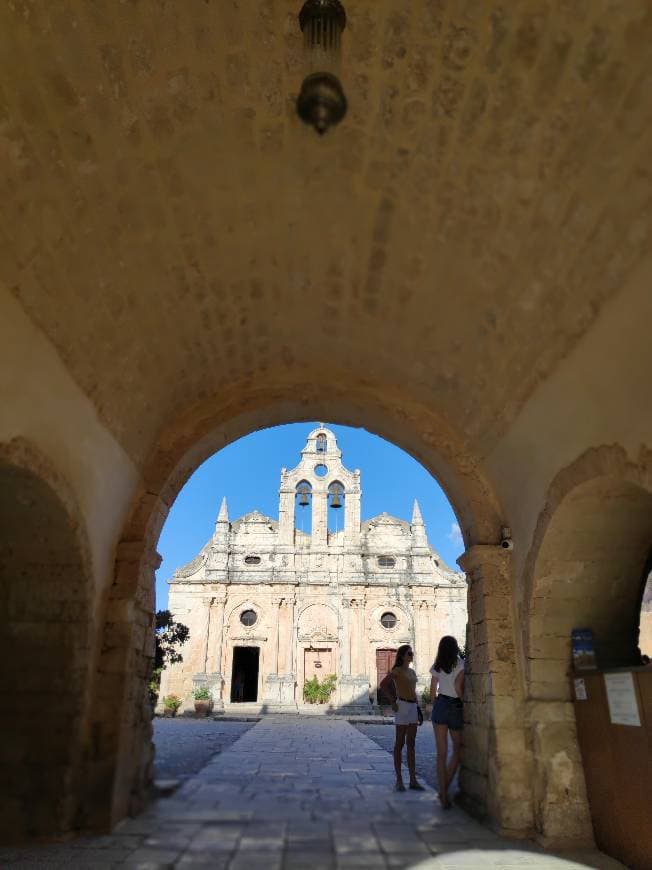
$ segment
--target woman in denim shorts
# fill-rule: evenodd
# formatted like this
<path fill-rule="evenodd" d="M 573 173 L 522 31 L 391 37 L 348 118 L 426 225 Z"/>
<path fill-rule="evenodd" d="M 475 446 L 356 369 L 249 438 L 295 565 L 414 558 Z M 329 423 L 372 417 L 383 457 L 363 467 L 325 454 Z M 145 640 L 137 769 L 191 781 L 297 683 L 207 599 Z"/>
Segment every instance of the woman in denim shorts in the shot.
<path fill-rule="evenodd" d="M 463 718 L 464 666 L 456 639 L 451 636 L 443 636 L 440 642 L 435 662 L 431 669 L 431 698 L 436 698 L 433 705 L 432 719 L 437 751 L 437 771 L 439 796 L 442 806 L 446 809 L 451 807 L 448 790 L 459 765 L 462 740 Z M 449 761 L 448 757 L 448 735 L 449 731 L 453 745 L 453 753 Z"/>

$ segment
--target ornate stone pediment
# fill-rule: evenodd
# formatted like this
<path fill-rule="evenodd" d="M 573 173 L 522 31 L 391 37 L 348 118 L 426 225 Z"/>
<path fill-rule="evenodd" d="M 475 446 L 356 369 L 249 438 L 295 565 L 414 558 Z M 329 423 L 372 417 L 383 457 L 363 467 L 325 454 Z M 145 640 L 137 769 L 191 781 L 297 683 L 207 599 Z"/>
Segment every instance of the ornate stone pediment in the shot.
<path fill-rule="evenodd" d="M 338 627 L 337 616 L 331 608 L 322 604 L 314 604 L 308 606 L 301 614 L 299 619 L 298 634 L 300 640 L 309 641 L 338 641 Z"/>
<path fill-rule="evenodd" d="M 198 572 L 206 562 L 208 557 L 208 543 L 194 559 L 185 565 L 177 568 L 174 573 L 174 578 L 186 578 Z"/>

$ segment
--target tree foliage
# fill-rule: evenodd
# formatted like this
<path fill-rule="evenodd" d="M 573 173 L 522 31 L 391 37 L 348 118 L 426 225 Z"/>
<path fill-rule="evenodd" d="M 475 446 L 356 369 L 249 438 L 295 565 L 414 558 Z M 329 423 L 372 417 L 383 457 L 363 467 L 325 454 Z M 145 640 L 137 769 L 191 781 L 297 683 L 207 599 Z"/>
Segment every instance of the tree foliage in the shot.
<path fill-rule="evenodd" d="M 163 669 L 169 664 L 175 664 L 183 661 L 183 657 L 178 648 L 187 642 L 189 635 L 189 628 L 183 624 L 174 620 L 169 610 L 161 610 L 156 613 L 156 647 L 154 667 Z"/>
<path fill-rule="evenodd" d="M 189 638 L 189 628 L 183 624 L 174 620 L 169 610 L 162 610 L 156 612 L 155 637 L 155 654 L 153 670 L 148 686 L 149 695 L 152 707 L 156 706 L 159 692 L 161 673 L 167 664 L 175 664 L 183 661 L 183 656 L 178 650 Z"/>

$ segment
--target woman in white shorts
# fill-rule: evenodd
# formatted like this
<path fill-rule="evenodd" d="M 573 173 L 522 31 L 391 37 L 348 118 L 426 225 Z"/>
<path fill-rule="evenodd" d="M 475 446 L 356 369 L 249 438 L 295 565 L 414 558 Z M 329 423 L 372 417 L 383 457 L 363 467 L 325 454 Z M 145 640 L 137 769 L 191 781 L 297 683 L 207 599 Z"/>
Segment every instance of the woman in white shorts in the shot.
<path fill-rule="evenodd" d="M 435 662 L 431 669 L 431 696 L 434 700 L 432 716 L 437 752 L 437 768 L 438 792 L 442 806 L 446 809 L 451 807 L 448 791 L 457 771 L 460 762 L 462 743 L 462 732 L 464 721 L 463 703 L 464 689 L 464 661 L 461 656 L 457 641 L 453 636 L 444 636 L 440 641 Z M 448 735 L 450 731 L 453 748 L 452 757 L 448 758 Z"/>
<path fill-rule="evenodd" d="M 419 714 L 416 693 L 417 674 L 410 666 L 413 660 L 413 652 L 411 646 L 406 644 L 398 648 L 393 668 L 380 683 L 379 690 L 392 700 L 392 708 L 395 713 L 394 720 L 396 728 L 396 735 L 393 755 L 396 778 L 396 790 L 402 792 L 406 790 L 402 777 L 402 746 L 407 742 L 407 761 L 410 778 L 409 789 L 423 791 L 416 778 L 415 742 L 417 728 L 419 724 Z"/>

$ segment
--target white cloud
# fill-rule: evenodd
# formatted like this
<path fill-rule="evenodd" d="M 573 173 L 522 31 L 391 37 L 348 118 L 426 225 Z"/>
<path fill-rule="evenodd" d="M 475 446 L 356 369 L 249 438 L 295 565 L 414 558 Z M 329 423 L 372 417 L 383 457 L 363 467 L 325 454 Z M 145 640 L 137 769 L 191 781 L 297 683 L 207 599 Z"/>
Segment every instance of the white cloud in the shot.
<path fill-rule="evenodd" d="M 452 523 L 450 531 L 447 536 L 451 542 L 455 545 L 463 545 L 463 540 L 462 535 L 460 527 L 458 523 Z"/>

